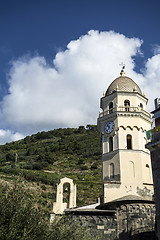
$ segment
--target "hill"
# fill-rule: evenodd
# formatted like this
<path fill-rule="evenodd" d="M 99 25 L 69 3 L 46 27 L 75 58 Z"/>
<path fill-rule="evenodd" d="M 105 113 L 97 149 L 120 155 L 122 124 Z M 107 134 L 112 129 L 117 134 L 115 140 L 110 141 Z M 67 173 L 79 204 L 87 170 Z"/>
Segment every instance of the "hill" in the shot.
<path fill-rule="evenodd" d="M 52 204 L 56 198 L 56 184 L 59 183 L 59 179 L 66 176 L 72 178 L 77 185 L 77 205 L 80 206 L 96 202 L 97 198 L 102 194 L 101 171 L 101 142 L 100 135 L 95 126 L 87 125 L 87 127 L 80 126 L 79 128 L 56 129 L 48 132 L 39 132 L 31 136 L 28 136 L 21 140 L 3 145 L 0 146 L 0 179 L 2 184 L 7 183 L 12 184 L 14 179 L 21 177 L 25 183 L 25 184 L 37 197 L 39 201 L 48 211 L 52 211 Z"/>

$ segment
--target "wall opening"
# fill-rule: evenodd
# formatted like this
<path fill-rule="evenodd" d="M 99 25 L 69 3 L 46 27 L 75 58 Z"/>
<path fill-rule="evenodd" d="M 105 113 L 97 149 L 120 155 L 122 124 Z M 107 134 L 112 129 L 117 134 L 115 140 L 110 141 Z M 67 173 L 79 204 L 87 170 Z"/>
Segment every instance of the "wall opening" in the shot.
<path fill-rule="evenodd" d="M 70 193 L 70 184 L 68 183 L 64 183 L 63 186 L 63 202 L 67 203 L 67 208 L 69 208 Z"/>
<path fill-rule="evenodd" d="M 126 100 L 124 101 L 125 111 L 129 111 L 130 103 L 130 101 L 128 100 Z"/>
<path fill-rule="evenodd" d="M 113 151 L 113 137 L 109 137 L 109 152 Z"/>
<path fill-rule="evenodd" d="M 109 105 L 109 113 L 112 113 L 113 111 L 113 102 L 110 102 Z"/>
<path fill-rule="evenodd" d="M 127 141 L 127 149 L 132 149 L 132 137 L 129 133 L 126 138 L 128 139 L 126 139 Z"/>

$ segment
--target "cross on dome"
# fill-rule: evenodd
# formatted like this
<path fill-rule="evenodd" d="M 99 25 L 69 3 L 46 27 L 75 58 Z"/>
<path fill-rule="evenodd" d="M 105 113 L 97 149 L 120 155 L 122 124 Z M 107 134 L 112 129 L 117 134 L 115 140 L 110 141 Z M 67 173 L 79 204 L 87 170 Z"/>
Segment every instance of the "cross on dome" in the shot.
<path fill-rule="evenodd" d="M 121 76 L 125 76 L 125 71 L 124 73 L 125 65 L 122 61 L 122 63 L 118 65 L 122 66 L 122 69 L 120 73 Z"/>

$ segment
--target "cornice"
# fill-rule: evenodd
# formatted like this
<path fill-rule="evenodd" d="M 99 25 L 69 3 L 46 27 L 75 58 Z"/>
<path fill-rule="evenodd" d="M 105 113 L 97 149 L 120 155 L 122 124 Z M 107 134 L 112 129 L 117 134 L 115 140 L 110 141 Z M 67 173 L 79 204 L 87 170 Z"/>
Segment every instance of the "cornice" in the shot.
<path fill-rule="evenodd" d="M 118 117 L 126 117 L 141 118 L 150 123 L 150 125 L 153 121 L 152 118 L 148 117 L 145 113 L 141 112 L 129 112 L 121 111 L 118 111 L 114 112 L 110 114 L 104 115 L 106 116 L 100 117 L 99 116 L 98 121 L 102 121 L 103 122 L 107 120 L 113 120 Z"/>

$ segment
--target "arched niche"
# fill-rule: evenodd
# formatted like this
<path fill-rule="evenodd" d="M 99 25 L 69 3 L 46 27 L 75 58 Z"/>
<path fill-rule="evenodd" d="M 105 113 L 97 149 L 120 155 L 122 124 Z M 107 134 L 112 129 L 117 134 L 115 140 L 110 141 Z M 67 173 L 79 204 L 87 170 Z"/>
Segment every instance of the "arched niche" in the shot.
<path fill-rule="evenodd" d="M 109 178 L 112 179 L 113 179 L 115 174 L 114 171 L 114 164 L 112 163 L 110 163 L 109 168 Z"/>
<path fill-rule="evenodd" d="M 129 161 L 129 168 L 130 178 L 135 178 L 135 163 L 133 161 Z"/>
<path fill-rule="evenodd" d="M 56 202 L 54 203 L 53 204 L 53 212 L 56 214 L 63 214 L 64 210 L 68 208 L 71 208 L 76 207 L 76 184 L 74 184 L 72 179 L 66 177 L 61 179 L 59 184 L 57 186 Z"/>

